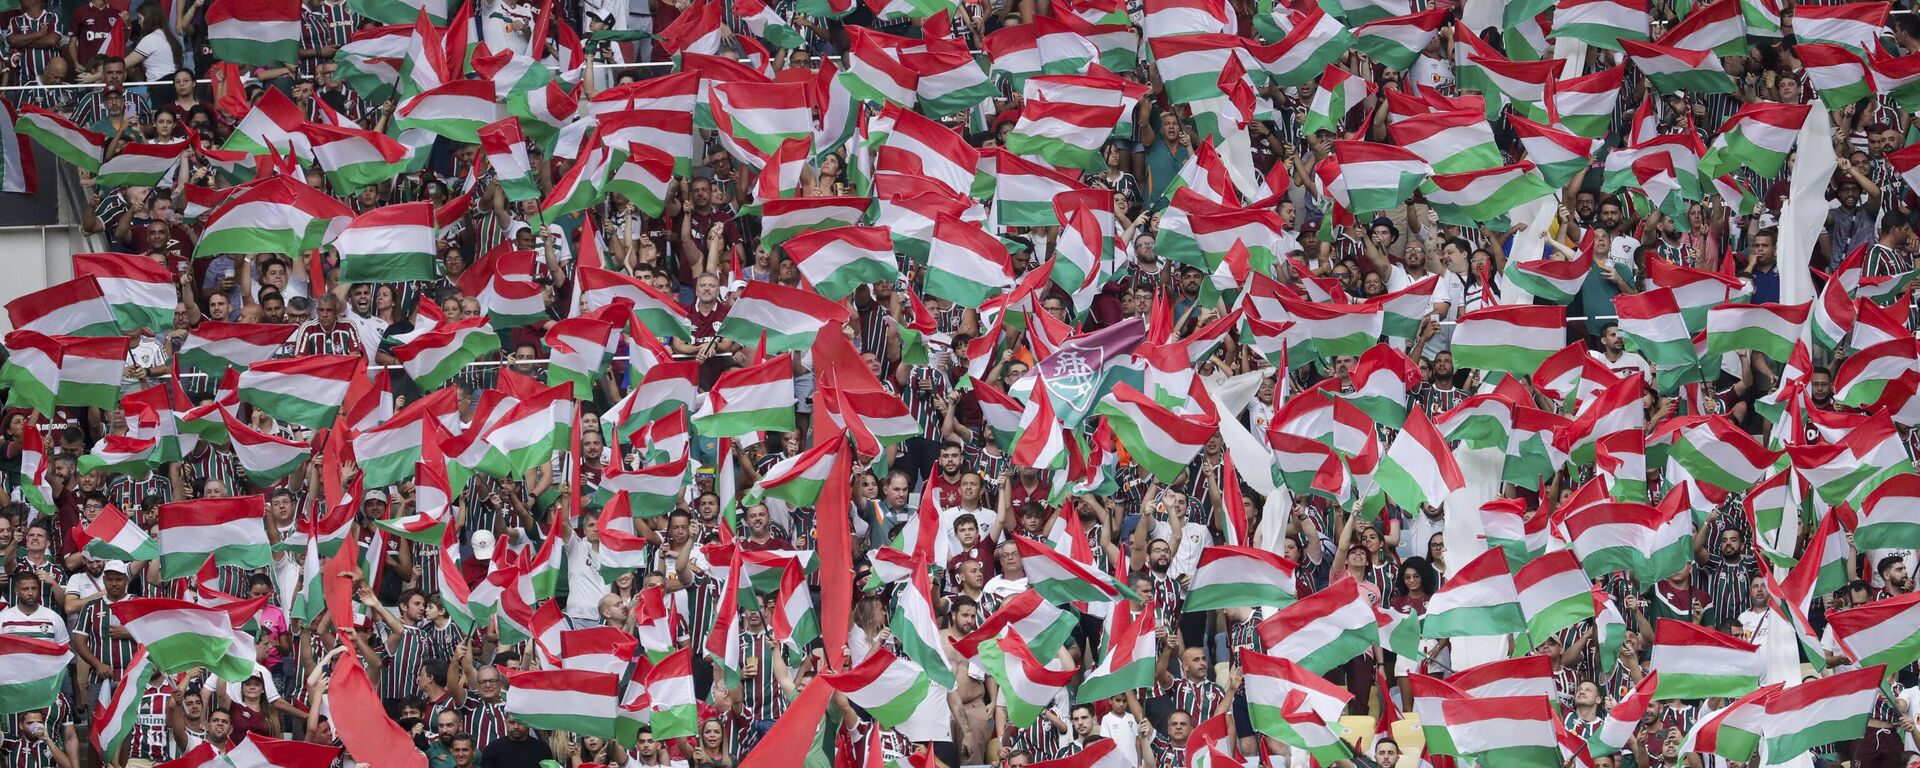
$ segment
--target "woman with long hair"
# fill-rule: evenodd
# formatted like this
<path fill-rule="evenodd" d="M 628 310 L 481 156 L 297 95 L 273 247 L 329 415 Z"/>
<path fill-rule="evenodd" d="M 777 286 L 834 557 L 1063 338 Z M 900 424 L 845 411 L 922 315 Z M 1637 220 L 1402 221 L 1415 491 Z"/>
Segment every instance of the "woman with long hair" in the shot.
<path fill-rule="evenodd" d="M 134 44 L 125 57 L 125 64 L 130 71 L 136 66 L 142 67 L 140 80 L 155 82 L 163 81 L 177 72 L 184 62 L 181 45 L 168 26 L 164 12 L 158 3 L 146 3 L 135 9 Z M 151 86 L 148 95 L 153 102 L 163 101 L 170 89 L 165 86 Z"/>
<path fill-rule="evenodd" d="M 201 87 L 190 69 L 175 69 L 169 77 L 172 83 L 171 98 L 162 108 L 172 113 L 184 124 L 190 123 L 189 117 L 196 109 L 205 110 L 210 117 L 218 118 L 211 110 L 211 104 L 201 98 Z M 212 122 L 207 125 L 211 128 Z"/>

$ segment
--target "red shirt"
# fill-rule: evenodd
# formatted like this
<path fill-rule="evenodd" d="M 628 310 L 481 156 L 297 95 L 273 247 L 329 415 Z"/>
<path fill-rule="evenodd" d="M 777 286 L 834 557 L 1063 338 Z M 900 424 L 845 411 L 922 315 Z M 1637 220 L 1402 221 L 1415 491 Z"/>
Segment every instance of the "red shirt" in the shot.
<path fill-rule="evenodd" d="M 111 2 L 104 8 L 96 8 L 90 2 L 75 10 L 73 17 L 73 35 L 81 61 L 80 66 L 85 67 L 90 65 L 96 57 L 106 54 L 120 55 L 125 51 L 111 51 L 108 46 L 118 39 L 120 49 L 125 47 L 125 32 L 119 14 Z"/>
<path fill-rule="evenodd" d="M 937 507 L 943 509 L 957 506 L 960 502 L 960 495 L 958 489 L 958 480 L 949 481 L 942 475 L 937 472 L 928 479 L 925 492 L 937 493 L 936 502 Z"/>

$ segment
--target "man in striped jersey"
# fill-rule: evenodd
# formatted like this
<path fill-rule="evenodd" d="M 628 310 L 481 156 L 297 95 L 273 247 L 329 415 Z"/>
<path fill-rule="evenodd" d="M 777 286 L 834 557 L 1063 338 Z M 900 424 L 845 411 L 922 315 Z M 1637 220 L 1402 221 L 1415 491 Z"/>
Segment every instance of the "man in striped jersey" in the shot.
<path fill-rule="evenodd" d="M 473 736 L 476 749 L 484 749 L 484 745 L 504 735 L 507 727 L 507 720 L 501 674 L 492 664 L 475 668 L 472 645 L 463 645 L 456 660 L 463 668 L 463 673 L 455 678 L 452 685 L 453 698 L 465 718 L 465 730 Z M 470 680 L 477 691 L 477 696 L 469 694 L 465 682 Z"/>
<path fill-rule="evenodd" d="M 73 629 L 72 651 L 83 662 L 82 673 L 91 672 L 96 680 L 113 680 L 124 672 L 138 646 L 124 627 L 117 626 L 111 617 L 110 606 L 128 597 L 129 574 L 126 563 L 112 560 L 103 566 L 101 576 L 103 597 L 87 603 Z M 83 676 L 77 680 L 80 691 L 88 688 L 88 680 Z"/>

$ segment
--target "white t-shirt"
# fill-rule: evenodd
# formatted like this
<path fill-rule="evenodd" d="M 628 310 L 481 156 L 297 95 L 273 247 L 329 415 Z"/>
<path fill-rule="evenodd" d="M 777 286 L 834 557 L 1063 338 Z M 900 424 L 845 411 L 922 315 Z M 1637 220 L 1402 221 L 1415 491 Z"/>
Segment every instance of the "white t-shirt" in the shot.
<path fill-rule="evenodd" d="M 35 611 L 31 613 L 26 612 L 18 606 L 10 606 L 0 612 L 0 634 L 48 640 L 60 643 L 70 642 L 68 627 L 61 615 L 43 604 Z"/>
<path fill-rule="evenodd" d="M 596 547 L 580 537 L 570 537 L 566 545 L 569 591 L 565 608 L 566 616 L 599 621 L 598 605 L 602 597 L 610 593 L 609 587 L 598 569 Z"/>
<path fill-rule="evenodd" d="M 84 600 L 102 592 L 104 587 L 103 582 L 103 576 L 95 576 L 83 570 L 71 575 L 67 581 L 65 587 L 67 593 Z"/>
<path fill-rule="evenodd" d="M 1116 748 L 1114 754 L 1117 764 L 1138 765 L 1137 742 L 1139 734 L 1139 721 L 1130 713 L 1109 712 L 1100 721 L 1099 732 L 1102 737 L 1110 738 L 1114 741 Z"/>
<path fill-rule="evenodd" d="M 1447 90 L 1454 84 L 1455 78 L 1451 64 L 1443 60 L 1421 55 L 1415 60 L 1410 73 L 1412 83 L 1440 90 Z"/>
<path fill-rule="evenodd" d="M 1768 617 L 1771 611 L 1765 610 L 1749 610 L 1741 613 L 1737 618 L 1747 642 L 1757 645 L 1762 645 L 1771 627 Z"/>
<path fill-rule="evenodd" d="M 136 43 L 134 51 L 143 57 L 141 62 L 147 82 L 169 80 L 179 67 L 173 51 L 160 30 L 155 30 L 142 38 Z"/>
<path fill-rule="evenodd" d="M 1596 360 L 1616 374 L 1632 372 L 1637 372 L 1643 375 L 1649 375 L 1653 372 L 1645 358 L 1632 351 L 1624 351 L 1618 360 L 1609 360 L 1602 352 L 1590 352 L 1591 356 Z"/>

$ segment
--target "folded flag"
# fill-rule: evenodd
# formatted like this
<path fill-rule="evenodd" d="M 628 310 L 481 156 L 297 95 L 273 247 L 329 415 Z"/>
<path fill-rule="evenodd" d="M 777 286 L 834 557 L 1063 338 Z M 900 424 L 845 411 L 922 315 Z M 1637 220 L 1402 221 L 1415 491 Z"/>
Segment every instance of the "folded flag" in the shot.
<path fill-rule="evenodd" d="M 1059 692 L 1078 675 L 1077 669 L 1055 670 L 1040 661 L 1017 633 L 1010 632 L 998 638 L 987 640 L 978 646 L 976 659 L 997 682 L 1001 691 L 1009 725 L 1023 728 L 1033 723 L 1044 709 L 1050 706 Z"/>

